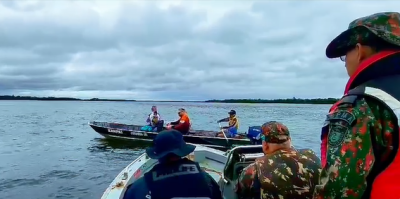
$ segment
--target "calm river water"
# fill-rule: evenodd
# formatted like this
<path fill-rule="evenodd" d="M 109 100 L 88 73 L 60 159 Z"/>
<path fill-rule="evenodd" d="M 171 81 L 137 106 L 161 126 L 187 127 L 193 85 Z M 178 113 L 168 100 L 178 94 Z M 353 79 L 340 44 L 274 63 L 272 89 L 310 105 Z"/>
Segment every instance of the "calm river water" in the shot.
<path fill-rule="evenodd" d="M 143 149 L 128 142 L 112 142 L 105 140 L 87 125 L 90 120 L 127 123 L 143 124 L 152 105 L 157 105 L 160 113 L 164 120 L 171 121 L 178 119 L 177 108 L 184 107 L 188 111 L 192 121 L 194 129 L 218 130 L 217 120 L 227 116 L 227 112 L 231 109 L 236 109 L 240 122 L 240 131 L 246 131 L 249 125 L 259 125 L 270 120 L 276 120 L 285 123 L 291 131 L 295 147 L 310 147 L 319 154 L 319 138 L 320 128 L 330 105 L 262 104 L 219 104 L 197 103 L 158 103 L 120 102 L 52 102 L 30 101 L 0 101 L 0 199 L 15 199 L 26 198 L 35 199 L 66 198 L 98 199 L 109 184 L 124 167 L 142 153 Z"/>

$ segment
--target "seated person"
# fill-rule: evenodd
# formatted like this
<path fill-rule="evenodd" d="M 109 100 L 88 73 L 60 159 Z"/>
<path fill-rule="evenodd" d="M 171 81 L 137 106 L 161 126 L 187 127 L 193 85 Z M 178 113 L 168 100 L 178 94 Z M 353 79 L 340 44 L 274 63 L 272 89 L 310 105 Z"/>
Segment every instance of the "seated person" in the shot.
<path fill-rule="evenodd" d="M 152 106 L 151 110 L 152 112 L 153 113 L 149 114 L 147 120 L 146 119 L 147 125 L 142 127 L 141 130 L 144 131 L 149 131 L 147 132 L 154 131 L 158 131 L 158 127 L 159 128 L 160 128 L 160 124 L 162 121 L 161 128 L 162 128 L 163 122 L 160 115 L 157 111 L 157 107 L 156 106 Z M 161 131 L 162 129 L 159 129 Z"/>
<path fill-rule="evenodd" d="M 174 122 L 167 124 L 167 129 L 174 129 L 180 132 L 184 135 L 188 134 L 191 126 L 189 117 L 185 109 L 181 108 L 180 108 L 178 112 L 180 119 Z"/>
<path fill-rule="evenodd" d="M 321 161 L 311 149 L 295 149 L 291 144 L 291 140 L 288 128 L 281 123 L 275 121 L 271 121 L 262 125 L 261 129 L 262 148 L 265 155 L 264 157 L 257 158 L 255 162 L 246 167 L 239 176 L 236 188 L 236 193 L 239 198 L 273 198 L 296 199 L 312 199 L 314 190 L 318 182 L 321 171 Z"/>
<path fill-rule="evenodd" d="M 124 196 L 123 199 L 140 199 L 153 198 L 157 199 L 186 198 L 196 198 L 223 199 L 220 189 L 216 181 L 200 167 L 198 163 L 183 157 L 187 156 L 194 151 L 196 146 L 192 145 L 186 144 L 181 133 L 175 130 L 167 130 L 159 133 L 153 140 L 153 147 L 146 148 L 146 154 L 153 159 L 157 159 L 159 163 L 128 187 Z"/>
<path fill-rule="evenodd" d="M 237 136 L 237 131 L 239 127 L 239 122 L 236 116 L 236 112 L 235 110 L 231 110 L 229 113 L 228 111 L 229 117 L 219 120 L 218 123 L 223 122 L 228 122 L 228 124 L 229 126 L 222 127 L 222 129 L 227 137 L 229 138 L 233 138 Z M 220 133 L 216 136 L 220 137 L 224 137 L 224 134 L 222 133 Z"/>

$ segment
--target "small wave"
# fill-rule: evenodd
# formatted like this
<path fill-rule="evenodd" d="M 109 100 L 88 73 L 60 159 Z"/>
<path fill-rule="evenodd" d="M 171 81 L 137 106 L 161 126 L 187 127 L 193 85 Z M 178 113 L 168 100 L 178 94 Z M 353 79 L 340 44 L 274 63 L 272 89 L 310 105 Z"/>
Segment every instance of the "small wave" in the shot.
<path fill-rule="evenodd" d="M 53 178 L 64 179 L 71 179 L 76 177 L 79 176 L 79 173 L 71 171 L 65 170 L 54 170 L 42 175 L 40 175 L 41 180 L 42 179 L 49 179 Z"/>
<path fill-rule="evenodd" d="M 41 179 L 6 179 L 0 180 L 0 192 L 4 191 L 8 189 L 11 189 L 15 187 L 24 186 L 30 186 L 39 185 L 43 184 L 48 181 L 48 179 L 44 179 L 40 178 Z"/>

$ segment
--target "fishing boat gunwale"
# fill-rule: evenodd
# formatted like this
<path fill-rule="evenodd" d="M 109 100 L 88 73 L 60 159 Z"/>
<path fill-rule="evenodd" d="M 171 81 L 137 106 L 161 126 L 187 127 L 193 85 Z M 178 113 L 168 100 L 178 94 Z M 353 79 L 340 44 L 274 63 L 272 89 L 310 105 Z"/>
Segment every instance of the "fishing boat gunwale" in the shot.
<path fill-rule="evenodd" d="M 141 141 L 152 142 L 154 137 L 159 133 L 157 132 L 152 132 L 137 130 L 116 128 L 109 125 L 114 125 L 128 127 L 140 127 L 140 125 L 131 125 L 119 123 L 102 122 L 90 121 L 88 123 L 91 128 L 101 135 L 107 138 L 112 138 L 130 140 L 136 140 Z M 195 133 L 204 132 L 208 132 L 217 133 L 219 132 L 198 130 L 190 132 L 191 133 L 187 135 L 183 135 L 186 142 L 194 144 L 200 144 L 204 146 L 218 148 L 223 149 L 227 149 L 235 145 L 251 145 L 251 141 L 247 138 L 230 138 L 206 136 L 198 135 L 194 135 Z M 240 134 L 244 137 L 246 135 Z M 108 125 L 110 126 L 103 126 Z"/>

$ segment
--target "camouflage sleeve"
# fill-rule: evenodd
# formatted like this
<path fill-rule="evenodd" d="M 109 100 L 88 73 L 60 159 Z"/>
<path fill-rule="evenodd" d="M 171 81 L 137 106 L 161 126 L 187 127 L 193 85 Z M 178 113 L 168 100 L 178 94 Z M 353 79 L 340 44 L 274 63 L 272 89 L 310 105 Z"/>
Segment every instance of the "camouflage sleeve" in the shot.
<path fill-rule="evenodd" d="M 393 149 L 393 135 L 395 131 L 394 128 L 394 124 L 393 122 L 395 118 L 393 114 L 392 116 L 392 111 L 375 104 L 368 102 L 372 110 L 373 114 L 375 117 L 374 124 L 373 124 L 375 139 L 378 145 L 379 144 L 382 148 L 383 146 L 382 154 L 381 158 L 384 159 L 388 158 L 388 156 Z"/>
<path fill-rule="evenodd" d="M 327 143 L 326 164 L 321 173 L 320 184 L 316 186 L 314 198 L 319 199 L 347 198 L 352 199 L 361 198 L 367 186 L 366 178 L 372 167 L 375 161 L 372 145 L 371 135 L 381 136 L 383 131 L 386 135 L 394 131 L 390 122 L 392 118 L 388 112 L 381 114 L 373 110 L 379 110 L 378 105 L 369 103 L 368 105 L 365 99 L 359 99 L 354 106 L 349 104 L 341 105 L 327 116 L 327 120 L 329 123 L 329 130 L 327 138 Z M 375 138 L 380 144 L 385 144 L 382 138 Z"/>
<path fill-rule="evenodd" d="M 253 194 L 253 192 L 254 180 L 257 174 L 256 170 L 256 166 L 255 163 L 253 163 L 244 168 L 243 170 L 239 176 L 238 181 L 236 185 L 236 194 L 237 194 L 239 198 L 247 198 L 252 196 Z"/>

